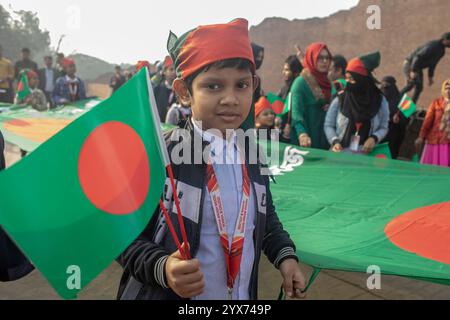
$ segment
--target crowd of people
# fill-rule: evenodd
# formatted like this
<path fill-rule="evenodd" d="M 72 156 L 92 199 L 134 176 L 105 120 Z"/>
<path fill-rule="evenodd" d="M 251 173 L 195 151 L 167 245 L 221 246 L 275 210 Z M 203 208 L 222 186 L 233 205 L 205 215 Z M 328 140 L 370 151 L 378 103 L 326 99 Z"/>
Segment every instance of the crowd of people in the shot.
<path fill-rule="evenodd" d="M 281 137 L 294 145 L 338 152 L 368 153 L 387 138 L 395 150 L 403 138 L 405 121 L 397 108 L 401 95 L 392 76 L 386 76 L 380 83 L 372 73 L 381 64 L 380 52 L 361 55 L 348 61 L 341 55 L 335 55 L 325 43 L 314 43 L 286 59 L 282 70 L 285 82 L 278 93 L 280 100 L 288 100 L 289 111 L 279 118 L 263 90 L 257 73 L 264 60 L 264 48 L 250 43 L 247 20 L 237 19 L 229 23 L 200 26 L 179 38 L 171 33 L 168 43 L 169 56 L 156 66 L 146 61 L 138 61 L 136 72 L 145 67 L 149 68 L 161 120 L 187 130 L 190 137 L 198 136 L 211 147 L 206 163 L 201 166 L 191 162 L 173 163 L 172 167 L 178 190 L 184 215 L 179 219 L 175 229 L 182 232 L 184 244 L 177 241 L 173 218 L 163 216 L 168 213 L 181 215 L 168 191 L 164 194 L 162 208 L 158 208 L 144 231 L 117 259 L 124 269 L 117 298 L 126 300 L 167 299 L 222 300 L 257 300 L 258 266 L 262 251 L 282 275 L 284 292 L 291 298 L 305 298 L 306 281 L 298 265 L 295 245 L 279 220 L 271 195 L 269 178 L 262 175 L 260 162 L 251 164 L 249 156 L 227 132 L 251 124 L 258 133 L 260 129 L 279 130 L 269 138 Z M 450 167 L 450 79 L 442 86 L 442 96 L 430 106 L 416 146 L 426 145 L 422 161 Z M 49 60 L 43 75 L 46 80 L 41 92 L 50 94 L 54 104 L 59 105 L 84 97 L 85 93 L 83 82 L 75 76 L 76 69 L 73 61 L 65 59 L 61 62 L 65 74 L 56 80 L 46 72 L 52 65 Z M 408 58 L 408 87 L 419 89 L 422 69 L 430 67 L 430 79 L 446 47 L 450 47 L 450 32 L 415 52 Z M 0 253 L 6 252 L 7 259 L 0 260 L 0 281 L 19 279 L 30 271 L 30 264 L 0 228 Z M 14 71 L 9 62 L 2 58 L 0 74 L 2 87 L 8 91 L 15 76 L 25 67 L 31 75 L 29 83 L 36 88 L 39 80 L 33 73 L 37 67 L 26 53 Z M 128 80 L 117 67 L 110 83 L 113 92 Z M 174 148 L 181 130 L 175 127 L 166 143 L 169 151 Z M 225 154 L 232 159 L 243 158 L 244 162 L 222 166 L 218 159 Z M 194 139 L 186 139 L 184 143 L 192 144 L 190 150 L 195 150 Z M 207 129 L 218 129 L 217 135 L 210 134 Z M 4 167 L 2 152 L 0 166 Z"/>
<path fill-rule="evenodd" d="M 255 91 L 253 99 L 254 103 L 253 125 L 257 129 L 269 130 L 269 137 L 276 138 L 283 142 L 310 148 L 351 153 L 370 154 L 378 144 L 388 143 L 392 159 L 405 159 L 400 157 L 400 150 L 405 139 L 408 125 L 411 120 L 405 117 L 398 107 L 403 96 L 412 92 L 412 101 L 417 102 L 423 90 L 423 71 L 428 68 L 429 84 L 433 86 L 436 67 L 445 54 L 445 49 L 450 47 L 450 33 L 446 33 L 438 40 L 430 41 L 412 52 L 405 60 L 404 67 L 406 86 L 400 90 L 396 79 L 389 74 L 378 81 L 372 72 L 380 66 L 381 56 L 379 52 L 370 53 L 347 61 L 343 55 L 333 54 L 325 43 L 314 43 L 308 46 L 305 52 L 295 45 L 297 53 L 286 58 L 282 67 L 284 83 L 276 95 L 291 107 L 287 114 L 277 115 L 262 89 L 261 80 Z M 184 127 L 191 114 L 190 107 L 179 102 L 171 85 L 177 76 L 174 69 L 172 59 L 168 56 L 164 61 L 153 66 L 147 61 L 145 65 L 150 68 L 161 121 L 176 126 Z M 431 157 L 429 144 L 433 145 L 438 141 L 442 144 L 448 144 L 448 139 L 443 132 L 448 126 L 444 120 L 448 115 L 448 96 L 443 88 L 442 96 L 429 107 L 420 137 L 416 142 L 417 153 L 422 154 L 421 163 L 426 164 L 436 164 L 450 166 L 448 152 L 441 148 L 434 150 Z M 257 71 L 264 61 L 264 48 L 252 42 L 252 50 Z M 425 135 L 432 131 L 434 138 L 426 139 Z M 422 153 L 424 141 L 427 141 L 427 147 Z M 436 105 L 441 106 L 438 112 L 434 112 Z M 138 71 L 144 64 L 140 63 L 137 68 Z"/>
<path fill-rule="evenodd" d="M 13 65 L 11 61 L 3 57 L 2 49 L 0 45 L 0 102 L 12 104 L 29 105 L 40 111 L 48 110 L 60 105 L 64 105 L 86 99 L 86 90 L 84 81 L 76 76 L 76 67 L 75 62 L 72 58 L 67 58 L 61 53 L 56 54 L 56 66 L 52 55 L 44 56 L 43 63 L 43 67 L 39 68 L 37 63 L 31 59 L 31 50 L 27 48 L 21 49 L 21 58 Z M 30 92 L 26 96 L 22 96 L 20 92 L 26 85 Z"/>

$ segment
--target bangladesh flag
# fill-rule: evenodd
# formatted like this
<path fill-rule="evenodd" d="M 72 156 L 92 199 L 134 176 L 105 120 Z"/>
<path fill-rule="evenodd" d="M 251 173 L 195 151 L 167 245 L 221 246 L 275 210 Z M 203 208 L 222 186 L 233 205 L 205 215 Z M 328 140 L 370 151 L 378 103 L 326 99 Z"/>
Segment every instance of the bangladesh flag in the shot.
<path fill-rule="evenodd" d="M 25 70 L 23 70 L 20 75 L 20 77 L 17 88 L 17 92 L 18 98 L 22 100 L 26 98 L 27 96 L 31 94 L 31 91 L 28 84 L 27 71 Z"/>
<path fill-rule="evenodd" d="M 74 121 L 18 163 L 0 174 L 0 201 L 1 205 L 0 223 L 19 247 L 63 298 L 75 298 L 79 291 L 111 264 L 144 229 L 158 205 L 166 176 L 165 166 L 167 159 L 159 126 L 159 122 L 147 70 L 143 69 L 114 95 Z"/>
<path fill-rule="evenodd" d="M 416 112 L 417 108 L 416 104 L 415 104 L 407 94 L 405 94 L 400 102 L 398 106 L 399 109 L 403 114 L 406 118 L 408 118 Z"/>
<path fill-rule="evenodd" d="M 272 162 L 270 168 L 276 181 L 271 187 L 274 203 L 281 221 L 295 243 L 297 248 L 297 253 L 303 262 L 315 268 L 360 272 L 366 273 L 369 266 L 378 266 L 383 274 L 403 276 L 450 285 L 450 192 L 450 168 L 433 167 L 412 163 L 373 158 L 342 153 L 338 154 L 320 150 L 306 149 L 284 145 L 278 150 L 271 149 L 269 145 L 264 147 L 271 153 L 281 155 L 277 162 Z"/>
<path fill-rule="evenodd" d="M 382 143 L 384 144 L 377 145 L 373 151 L 368 155 L 371 157 L 373 157 L 381 159 L 392 159 L 392 157 L 389 146 L 389 143 Z"/>
<path fill-rule="evenodd" d="M 272 107 L 272 108 L 276 115 L 281 116 L 285 115 L 290 111 L 291 103 L 291 93 L 289 93 L 287 98 L 286 101 L 281 98 L 277 95 L 273 93 L 269 92 L 266 96 Z"/>

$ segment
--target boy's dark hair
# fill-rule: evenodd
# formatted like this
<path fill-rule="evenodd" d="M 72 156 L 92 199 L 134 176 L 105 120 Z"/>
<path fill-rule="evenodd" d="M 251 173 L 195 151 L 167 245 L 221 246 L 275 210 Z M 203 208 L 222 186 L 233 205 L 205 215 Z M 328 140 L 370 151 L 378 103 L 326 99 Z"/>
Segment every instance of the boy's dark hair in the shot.
<path fill-rule="evenodd" d="M 345 57 L 341 55 L 334 55 L 333 58 L 334 68 L 339 68 L 341 69 L 344 74 L 347 68 L 348 63 Z"/>
<path fill-rule="evenodd" d="M 31 52 L 29 48 L 24 48 L 20 51 L 22 51 L 22 53 L 26 53 L 30 54 Z"/>
<path fill-rule="evenodd" d="M 285 61 L 285 63 L 289 65 L 289 67 L 293 74 L 300 74 L 303 69 L 303 67 L 298 58 L 296 55 L 290 55 Z"/>
<path fill-rule="evenodd" d="M 446 32 L 448 33 L 443 34 L 441 40 L 443 40 L 450 41 L 450 32 Z"/>
<path fill-rule="evenodd" d="M 200 74 L 204 72 L 207 72 L 210 68 L 215 67 L 219 69 L 234 68 L 240 70 L 246 70 L 250 71 L 255 76 L 255 70 L 253 64 L 249 60 L 241 58 L 234 58 L 232 59 L 228 59 L 215 62 L 204 67 L 194 73 L 185 79 L 185 82 L 192 96 L 192 85 L 195 78 Z"/>

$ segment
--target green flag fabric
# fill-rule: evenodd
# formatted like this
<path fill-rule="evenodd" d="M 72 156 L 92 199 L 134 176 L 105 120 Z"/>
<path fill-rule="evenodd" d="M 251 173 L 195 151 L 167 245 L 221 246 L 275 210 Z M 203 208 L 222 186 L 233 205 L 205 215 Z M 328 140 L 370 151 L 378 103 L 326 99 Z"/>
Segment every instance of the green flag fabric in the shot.
<path fill-rule="evenodd" d="M 13 166 L 0 173 L 1 204 L 0 223 L 20 248 L 63 298 L 75 298 L 79 291 L 111 264 L 145 228 L 158 204 L 166 177 L 162 141 L 157 118 L 150 102 L 148 72 L 144 69 L 111 97 L 72 122 L 29 155 Z"/>
<path fill-rule="evenodd" d="M 290 111 L 291 99 L 291 93 L 289 93 L 287 99 L 286 97 L 286 101 L 281 98 L 277 95 L 271 92 L 269 92 L 266 96 L 271 105 L 273 110 L 277 116 L 281 116 L 285 115 Z"/>
<path fill-rule="evenodd" d="M 99 98 L 92 98 L 85 100 L 76 102 L 66 106 L 60 106 L 49 111 L 40 112 L 29 106 L 7 105 L 6 104 L 0 105 L 0 130 L 3 134 L 6 141 L 19 147 L 27 152 L 31 152 L 76 119 L 84 114 L 101 102 Z"/>
<path fill-rule="evenodd" d="M 416 111 L 417 110 L 417 106 L 407 94 L 405 94 L 400 102 L 398 106 L 399 110 L 403 113 L 403 115 L 407 118 L 411 117 Z"/>
<path fill-rule="evenodd" d="M 318 269 L 329 269 L 359 272 L 367 272 L 369 266 L 377 266 L 383 274 L 396 275 L 420 279 L 450 285 L 450 217 L 450 168 L 443 168 L 349 154 L 339 154 L 318 150 L 308 150 L 281 144 L 279 164 L 270 166 L 276 182 L 271 185 L 274 202 L 280 219 L 296 244 L 298 255 L 301 261 Z M 269 153 L 273 151 L 266 145 Z"/>
<path fill-rule="evenodd" d="M 20 77 L 17 88 L 17 92 L 18 98 L 22 100 L 23 99 L 27 97 L 27 96 L 31 94 L 31 91 L 28 84 L 27 71 L 28 70 L 23 70 L 20 75 Z"/>

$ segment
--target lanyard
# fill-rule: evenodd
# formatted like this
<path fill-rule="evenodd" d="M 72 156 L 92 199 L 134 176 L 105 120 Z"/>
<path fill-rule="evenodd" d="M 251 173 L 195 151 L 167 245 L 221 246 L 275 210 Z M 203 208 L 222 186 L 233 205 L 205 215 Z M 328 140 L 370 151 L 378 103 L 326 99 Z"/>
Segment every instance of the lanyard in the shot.
<path fill-rule="evenodd" d="M 207 168 L 207 187 L 210 195 L 214 213 L 220 236 L 221 244 L 224 251 L 227 271 L 227 283 L 229 298 L 231 301 L 235 281 L 239 272 L 243 250 L 246 222 L 248 214 L 248 206 L 250 195 L 250 182 L 245 164 L 242 164 L 243 190 L 243 193 L 238 220 L 236 224 L 235 232 L 232 240 L 231 249 L 229 246 L 229 237 L 226 226 L 223 203 L 221 199 L 219 186 L 214 169 L 210 161 L 209 162 Z"/>

